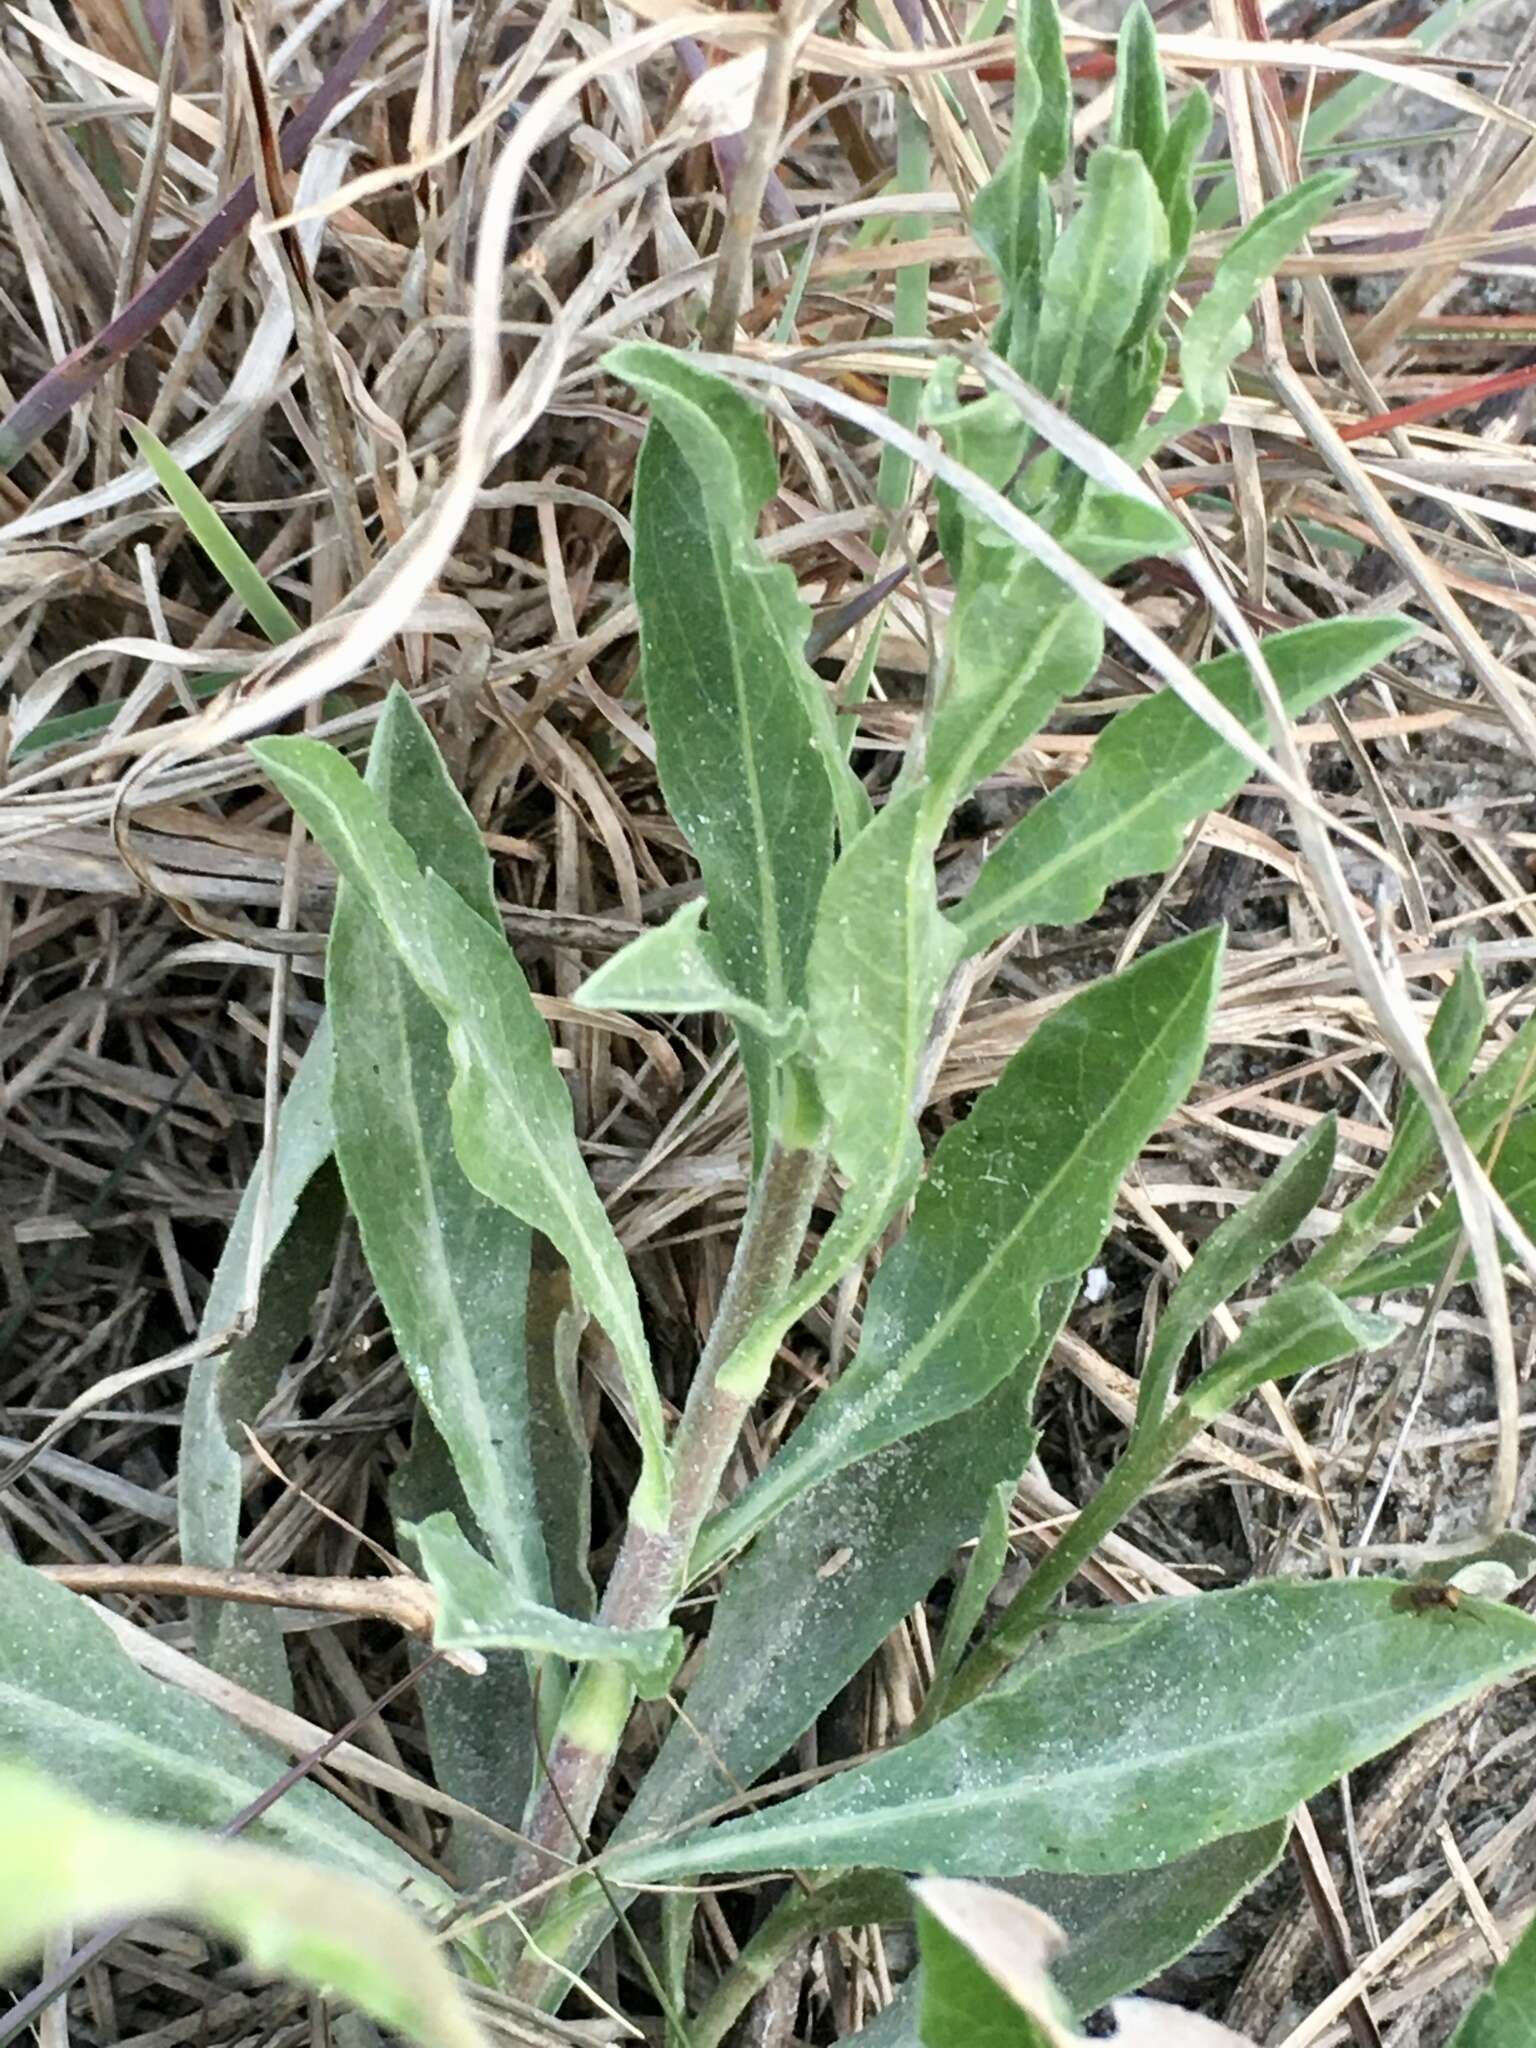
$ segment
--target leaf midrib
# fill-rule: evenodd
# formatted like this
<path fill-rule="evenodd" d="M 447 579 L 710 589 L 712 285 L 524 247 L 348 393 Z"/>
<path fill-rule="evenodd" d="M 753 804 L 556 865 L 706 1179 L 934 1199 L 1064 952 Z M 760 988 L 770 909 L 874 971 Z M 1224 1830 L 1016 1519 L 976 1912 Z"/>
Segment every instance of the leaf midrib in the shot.
<path fill-rule="evenodd" d="M 1160 1748 L 1136 1762 L 1121 1757 L 1097 1767 L 1081 1766 L 1064 1773 L 1059 1766 L 1035 1776 L 1014 1773 L 1006 1788 L 993 1784 L 932 1797 L 905 1797 L 898 1803 L 809 1819 L 793 1826 L 749 1821 L 718 1830 L 681 1856 L 657 1865 L 658 1870 L 728 1869 L 736 1866 L 720 1857 L 733 1844 L 751 1844 L 753 1852 L 782 1845 L 795 1852 L 788 1860 L 814 1863 L 815 1830 L 827 1833 L 852 1827 L 866 1830 L 884 1825 L 889 1815 L 906 1814 L 919 1821 L 935 1818 L 968 1819 L 979 1813 L 995 1816 L 1020 1800 L 1020 1795 L 1059 1797 L 1074 1785 L 1110 1785 L 1154 1769 L 1236 1752 L 1251 1757 L 1266 1734 L 1312 1730 L 1341 1715 L 1353 1722 L 1367 1715 L 1379 1724 L 1399 1699 L 1409 1703 L 1414 1714 L 1435 1703 L 1448 1710 L 1470 1694 L 1536 1660 L 1536 1649 L 1523 1659 L 1459 1679 L 1453 1693 L 1427 1688 L 1409 1676 L 1400 1682 L 1292 1713 L 1283 1720 L 1248 1721 L 1229 1733 Z M 1371 1616 L 1335 1636 L 1331 1648 L 1346 1642 L 1350 1633 L 1380 1625 L 1380 1617 Z M 1260 1816 L 1248 1816 L 1239 1825 L 1262 1825 Z"/>

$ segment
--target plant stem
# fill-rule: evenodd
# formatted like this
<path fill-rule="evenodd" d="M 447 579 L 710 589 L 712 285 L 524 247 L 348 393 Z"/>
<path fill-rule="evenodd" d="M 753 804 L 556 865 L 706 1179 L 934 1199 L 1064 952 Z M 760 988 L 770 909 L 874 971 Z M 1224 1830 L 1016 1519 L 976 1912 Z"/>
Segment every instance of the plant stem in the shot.
<path fill-rule="evenodd" d="M 605 1593 L 601 1619 L 617 1629 L 644 1628 L 664 1624 L 685 1580 L 688 1560 L 753 1401 L 751 1395 L 722 1383 L 721 1369 L 745 1335 L 787 1290 L 825 1163 L 820 1149 L 772 1147 L 749 1208 L 722 1300 L 695 1377 L 673 1447 L 674 1487 L 669 1520 L 664 1531 L 629 1526 Z M 633 1702 L 633 1690 L 616 1666 L 588 1665 L 572 1687 L 527 1824 L 533 1846 L 513 1876 L 517 1890 L 556 1875 L 591 1821 Z"/>
<path fill-rule="evenodd" d="M 754 1996 L 768 1984 L 779 1967 L 808 1939 L 836 1928 L 909 1917 L 911 1908 L 904 1881 L 890 1873 L 853 1870 L 814 1888 L 795 1886 L 780 1899 L 758 1931 L 749 1940 L 689 2028 L 689 2048 L 720 2048 L 720 2043 Z"/>
<path fill-rule="evenodd" d="M 991 1632 L 957 1671 L 946 1691 L 942 1709 L 944 1717 L 973 1700 L 1002 1674 L 1046 1620 L 1053 1600 L 1201 1427 L 1200 1420 L 1181 1405 L 1158 1426 L 1133 1434 L 1129 1445 L 1100 1488 L 1004 1610 Z"/>

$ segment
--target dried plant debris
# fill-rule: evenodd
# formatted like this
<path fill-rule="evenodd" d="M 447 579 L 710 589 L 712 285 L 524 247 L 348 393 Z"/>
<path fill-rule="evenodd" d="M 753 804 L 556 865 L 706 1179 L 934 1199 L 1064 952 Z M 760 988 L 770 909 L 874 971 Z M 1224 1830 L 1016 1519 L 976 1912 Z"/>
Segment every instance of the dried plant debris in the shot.
<path fill-rule="evenodd" d="M 1528 1369 L 1536 1350 L 1536 802 L 1532 21 L 1524 0 L 1379 10 L 1093 7 L 1060 24 L 1049 0 L 731 11 L 351 0 L 321 8 L 79 3 L 11 11 L 0 30 L 0 934 L 4 942 L 0 1738 L 72 1795 L 17 1775 L 0 1818 L 18 2001 L 0 2036 L 111 2044 L 374 2038 L 349 2003 L 416 2038 L 804 2044 L 1134 2037 L 1481 2047 L 1527 1995 L 1532 1795 Z M 349 1946 L 302 1917 L 282 1854 L 400 1894 Z M 191 1924 L 90 1916 L 188 1910 L 168 1822 L 254 1835 L 249 1855 L 202 1843 L 216 1899 Z"/>

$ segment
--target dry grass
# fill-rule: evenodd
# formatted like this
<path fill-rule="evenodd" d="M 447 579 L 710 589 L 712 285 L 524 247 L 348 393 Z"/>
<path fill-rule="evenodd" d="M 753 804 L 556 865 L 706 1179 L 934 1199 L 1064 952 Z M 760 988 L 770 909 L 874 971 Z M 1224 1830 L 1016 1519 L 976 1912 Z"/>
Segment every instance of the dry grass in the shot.
<path fill-rule="evenodd" d="M 695 886 L 629 688 L 637 661 L 624 518 L 640 423 L 598 360 L 623 335 L 710 340 L 751 367 L 796 372 L 794 403 L 775 400 L 784 469 L 772 540 L 831 630 L 822 673 L 846 684 L 874 640 L 876 689 L 857 715 L 861 766 L 878 788 L 910 730 L 948 591 L 926 554 L 931 502 L 881 505 L 875 442 L 836 426 L 841 400 L 883 406 L 915 358 L 891 345 L 898 277 L 927 265 L 926 338 L 964 344 L 984 332 L 990 289 L 964 214 L 1006 136 L 1005 41 L 957 57 L 967 17 L 876 6 L 888 42 L 785 2 L 764 47 L 764 17 L 585 4 L 279 8 L 211 30 L 196 6 L 37 3 L 0 27 L 0 408 L 0 657 L 12 758 L 0 805 L 5 1343 L 0 1535 L 31 1561 L 136 1572 L 108 1601 L 121 1636 L 174 1683 L 203 1687 L 173 1583 L 178 1408 L 219 1243 L 316 1013 L 332 875 L 232 741 L 286 719 L 360 751 L 391 681 L 426 707 L 495 858 L 506 927 L 548 1014 L 594 1173 L 634 1262 L 674 1400 L 721 1289 L 749 1157 L 744 1086 L 713 1027 L 596 1021 L 568 1000 L 587 969 Z M 1224 93 L 1245 195 L 1295 177 L 1291 114 L 1354 75 L 1391 79 L 1401 128 L 1454 127 L 1452 197 L 1438 208 L 1358 196 L 1295 263 L 1221 429 L 1173 445 L 1152 481 L 1196 528 L 1240 618 L 1262 628 L 1349 611 L 1411 609 L 1422 640 L 1292 740 L 1332 823 L 1374 835 L 1402 869 L 1394 902 L 1336 839 L 1349 921 L 1402 966 L 1392 1012 L 1340 938 L 1340 902 L 1270 789 L 1202 822 L 1172 875 L 1116 895 L 1090 929 L 1007 942 L 983 962 L 932 1087 L 938 1129 L 1067 992 L 1179 928 L 1226 914 L 1235 928 L 1207 1078 L 1125 1188 L 1103 1305 L 1080 1311 L 1058 1354 L 1045 1459 L 1018 1496 L 1020 1550 L 1040 1542 L 1113 1451 L 1144 1319 L 1208 1225 L 1328 1107 L 1341 1111 L 1352 1187 L 1381 1159 L 1396 1038 L 1424 1024 L 1473 938 L 1496 994 L 1495 1046 L 1529 1010 L 1536 943 L 1531 418 L 1530 316 L 1500 310 L 1531 276 L 1529 41 L 1467 69 L 1385 37 L 1381 11 L 1278 23 L 1271 47 L 1238 5 L 1164 12 L 1168 64 Z M 1426 1732 L 1346 1810 L 1326 1804 L 1307 1893 L 1272 1888 L 1220 1980 L 1236 2023 L 1310 2044 L 1442 2037 L 1432 1993 L 1528 1915 L 1536 1755 L 1500 1709 Z M 1522 1281 L 1505 1316 L 1458 1292 L 1386 1369 L 1305 1385 L 1224 1427 L 1102 1557 L 1100 1589 L 1119 1599 L 1309 1562 L 1341 1544 L 1432 1540 L 1451 1506 L 1486 1489 L 1498 1441 L 1488 1359 L 1528 1366 L 1536 1333 Z M 411 1421 L 408 1391 L 354 1249 L 343 1250 L 248 1466 L 246 1566 L 266 1574 L 365 1576 Z M 242 1710 L 296 1752 L 361 1716 L 337 1779 L 430 1853 L 442 1821 L 410 1696 L 380 1717 L 369 1704 L 407 1668 L 399 1636 L 364 1620 L 292 1629 L 298 1720 L 247 1700 Z M 308 2038 L 313 2018 L 291 1994 L 235 1989 L 198 1939 L 158 1927 L 121 1941 L 42 2022 L 48 2039 L 153 2044 Z M 956 894 L 999 825 L 1083 762 L 1104 719 L 1145 682 L 1112 659 L 1099 684 L 961 812 L 942 862 Z M 193 545 L 120 426 L 128 414 L 176 449 L 302 629 L 275 655 Z M 889 1995 L 888 1959 L 874 1934 L 826 1941 L 805 1960 L 810 2039 L 847 2031 Z M 843 1352 L 852 1298 L 803 1326 L 743 1456 L 757 1462 Z M 850 1707 L 871 1741 L 911 1719 L 930 1652 L 921 1612 L 864 1678 Z M 1154 563 L 1121 596 L 1169 647 L 1193 659 L 1213 635 L 1210 594 Z M 930 124 L 934 189 L 886 191 L 903 95 Z M 1108 118 L 1103 36 L 1075 34 L 1081 144 Z M 631 1475 L 623 1441 L 596 1442 L 600 1540 Z M 706 1957 L 728 1955 L 746 1923 L 726 1898 L 701 1923 Z M 100 731 L 28 752 L 51 718 L 101 705 Z M 802 2022 L 784 1986 L 753 2038 L 783 2043 Z M 883 608 L 849 602 L 903 563 L 908 572 Z M 210 669 L 238 678 L 210 706 L 187 692 Z M 325 135 L 280 124 L 319 96 Z M 256 233 L 225 203 L 247 178 Z"/>

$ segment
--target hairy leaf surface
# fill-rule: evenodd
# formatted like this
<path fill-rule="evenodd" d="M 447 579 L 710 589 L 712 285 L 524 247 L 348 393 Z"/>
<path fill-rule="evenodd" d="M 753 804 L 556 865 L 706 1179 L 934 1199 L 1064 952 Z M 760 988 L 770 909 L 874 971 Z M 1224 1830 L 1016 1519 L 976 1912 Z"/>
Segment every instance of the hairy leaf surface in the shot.
<path fill-rule="evenodd" d="M 1024 924 L 1073 924 L 1091 916 L 1115 881 L 1161 870 L 1177 859 L 1183 832 L 1196 817 L 1227 802 L 1248 776 L 1248 766 L 1170 692 L 1162 692 L 1113 719 L 1081 773 L 1036 805 L 989 856 L 969 897 L 951 914 L 968 951 L 976 951 Z M 1332 620 L 1270 637 L 1264 650 L 1287 710 L 1297 714 L 1393 653 L 1414 630 L 1405 620 Z M 1265 730 L 1262 709 L 1243 656 L 1227 654 L 1195 670 L 1221 703 L 1257 737 Z"/>
<path fill-rule="evenodd" d="M 580 1155 L 569 1093 L 554 1064 L 549 1038 L 515 957 L 503 939 L 440 874 L 423 871 L 406 840 L 390 823 L 377 796 L 338 752 L 310 739 L 284 738 L 253 742 L 252 750 L 387 931 L 396 954 L 446 1024 L 454 1071 L 450 1101 L 455 1148 L 466 1176 L 477 1189 L 550 1238 L 568 1262 L 579 1290 L 614 1344 L 635 1409 L 646 1461 L 636 1499 L 637 1512 L 650 1521 L 664 1513 L 667 1462 L 661 1411 L 628 1264 Z"/>
<path fill-rule="evenodd" d="M 1296 1803 L 1486 1685 L 1536 1666 L 1536 1619 L 1469 1599 L 1455 1612 L 1400 1609 L 1392 1580 L 1270 1581 L 1056 1625 L 1036 1653 L 987 1694 L 906 1745 L 762 1813 L 620 1857 L 615 1876 L 663 1880 L 707 1871 L 874 1866 L 958 1875 L 1003 1875 L 1032 1868 L 1089 1873 L 1153 1867 L 1225 1835 L 1274 1822 Z"/>
<path fill-rule="evenodd" d="M 1183 1097 L 1200 1069 L 1219 972 L 1221 937 L 1213 932 L 1161 948 L 1122 974 L 1087 987 L 1039 1026 L 964 1122 L 951 1128 L 937 1148 L 907 1231 L 872 1281 L 859 1353 L 746 1493 L 719 1517 L 707 1555 L 735 1546 L 801 1491 L 862 1456 L 973 1404 L 1010 1372 L 1035 1339 L 1043 1290 L 1082 1271 L 1104 1239 L 1121 1178 L 1148 1138 Z"/>

